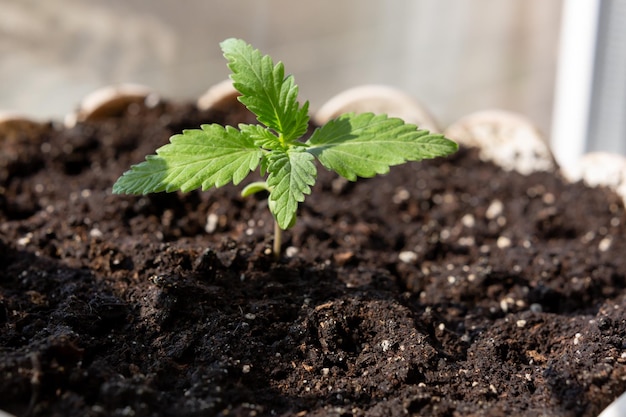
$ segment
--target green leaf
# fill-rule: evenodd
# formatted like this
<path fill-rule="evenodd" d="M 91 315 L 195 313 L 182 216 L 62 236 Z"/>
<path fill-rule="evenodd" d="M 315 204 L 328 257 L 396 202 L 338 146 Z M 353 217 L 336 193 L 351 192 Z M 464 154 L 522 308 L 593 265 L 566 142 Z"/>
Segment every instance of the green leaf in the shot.
<path fill-rule="evenodd" d="M 431 134 L 427 131 L 418 129 L 415 125 L 406 123 L 400 119 L 371 113 L 357 114 L 350 113 L 342 115 L 316 130 L 306 143 L 309 147 L 307 151 L 316 156 L 325 167 L 352 181 L 359 177 L 370 177 L 388 172 L 390 166 L 401 164 L 407 161 L 414 161 L 448 155 L 456 151 L 459 147 L 456 143 L 438 134 Z"/>
<path fill-rule="evenodd" d="M 311 187 L 316 181 L 316 168 L 311 154 L 304 152 L 304 148 L 295 147 L 283 152 L 275 151 L 268 156 L 268 173 L 267 184 L 271 191 L 269 198 L 269 207 L 281 229 L 288 229 L 295 224 L 298 203 L 304 201 L 305 195 L 311 192 Z"/>
<path fill-rule="evenodd" d="M 157 149 L 156 154 L 147 156 L 145 161 L 133 166 L 119 178 L 113 187 L 113 193 L 142 194 L 164 191 L 169 192 L 179 190 L 186 192 L 200 187 L 204 190 L 214 186 L 218 187 L 230 182 L 238 184 L 253 170 L 257 168 L 263 152 L 255 145 L 252 139 L 234 128 L 212 124 L 202 125 L 200 129 L 185 130 L 182 134 L 171 136 L 169 144 Z"/>
<path fill-rule="evenodd" d="M 240 131 L 249 136 L 253 141 L 255 145 L 261 148 L 269 150 L 280 149 L 282 148 L 278 137 L 270 130 L 266 128 L 261 125 L 255 125 L 241 124 L 237 127 L 239 127 Z"/>
<path fill-rule="evenodd" d="M 301 106 L 297 100 L 298 88 L 295 83 L 292 75 L 285 77 L 283 64 L 279 61 L 275 66 L 270 56 L 262 54 L 244 41 L 230 38 L 220 44 L 229 67 L 232 72 L 231 77 L 234 86 L 242 95 L 238 98 L 246 107 L 256 115 L 259 122 L 276 131 L 286 143 L 293 142 L 304 134 L 308 127 L 308 101 Z"/>

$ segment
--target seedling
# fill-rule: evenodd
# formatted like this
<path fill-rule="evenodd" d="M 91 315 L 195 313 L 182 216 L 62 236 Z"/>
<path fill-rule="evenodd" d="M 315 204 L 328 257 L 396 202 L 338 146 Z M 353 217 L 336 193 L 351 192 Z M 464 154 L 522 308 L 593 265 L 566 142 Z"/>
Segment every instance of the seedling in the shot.
<path fill-rule="evenodd" d="M 315 158 L 326 168 L 351 181 L 355 181 L 358 177 L 371 177 L 389 172 L 389 167 L 407 162 L 448 155 L 456 151 L 458 147 L 456 143 L 438 134 L 432 134 L 400 119 L 370 113 L 356 114 L 352 113 L 344 114 L 316 129 L 306 142 L 302 138 L 309 126 L 308 101 L 301 105 L 298 101 L 298 89 L 291 75 L 285 76 L 283 62 L 274 63 L 271 57 L 264 55 L 242 40 L 228 39 L 220 44 L 231 71 L 230 77 L 236 90 L 240 93 L 239 100 L 255 115 L 260 124 L 240 124 L 237 128 L 212 124 L 203 125 L 198 129 L 186 130 L 171 137 L 170 142 L 122 175 L 113 186 L 113 193 L 141 194 L 178 191 L 186 192 L 199 188 L 205 190 L 232 182 L 236 186 L 251 172 L 259 168 L 264 181 L 251 183 L 243 189 L 242 195 L 247 196 L 260 191 L 268 191 L 268 206 L 275 220 L 273 250 L 276 257 L 280 256 L 282 230 L 288 229 L 295 225 L 298 204 L 305 200 L 316 180 Z"/>

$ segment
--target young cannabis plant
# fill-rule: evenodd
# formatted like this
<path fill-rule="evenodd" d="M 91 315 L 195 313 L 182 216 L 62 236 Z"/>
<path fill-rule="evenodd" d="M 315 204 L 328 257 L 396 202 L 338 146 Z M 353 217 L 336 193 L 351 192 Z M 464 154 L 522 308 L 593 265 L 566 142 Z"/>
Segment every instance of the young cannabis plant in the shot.
<path fill-rule="evenodd" d="M 242 40 L 228 39 L 220 44 L 231 71 L 233 84 L 240 94 L 239 100 L 255 115 L 260 124 L 240 124 L 237 128 L 214 124 L 202 125 L 200 129 L 186 130 L 170 138 L 170 143 L 156 150 L 156 154 L 147 156 L 145 161 L 133 166 L 118 179 L 113 187 L 113 193 L 142 194 L 157 192 L 188 191 L 199 188 L 203 190 L 224 185 L 231 182 L 237 185 L 251 172 L 259 167 L 265 181 L 253 183 L 244 188 L 242 195 L 246 196 L 260 191 L 268 191 L 268 206 L 275 220 L 274 254 L 278 257 L 280 253 L 280 232 L 295 225 L 298 203 L 303 202 L 316 180 L 315 158 L 325 167 L 354 182 L 357 177 L 371 177 L 389 172 L 389 166 L 452 154 L 457 150 L 457 144 L 441 135 L 429 133 L 399 119 L 370 113 L 342 115 L 314 131 L 307 141 L 300 140 L 308 129 L 308 101 L 301 105 L 298 101 L 298 89 L 291 75 L 285 76 L 283 62 L 274 63 L 270 56 L 264 55 Z"/>

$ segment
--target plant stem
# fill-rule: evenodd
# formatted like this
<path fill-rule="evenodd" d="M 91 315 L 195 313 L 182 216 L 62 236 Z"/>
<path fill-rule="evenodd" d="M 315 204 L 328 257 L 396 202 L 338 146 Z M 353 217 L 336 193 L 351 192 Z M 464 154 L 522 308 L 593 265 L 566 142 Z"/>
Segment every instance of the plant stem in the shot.
<path fill-rule="evenodd" d="M 278 223 L 275 219 L 274 222 L 274 231 L 273 252 L 275 260 L 279 260 L 281 255 L 282 235 L 282 231 L 278 224 Z"/>

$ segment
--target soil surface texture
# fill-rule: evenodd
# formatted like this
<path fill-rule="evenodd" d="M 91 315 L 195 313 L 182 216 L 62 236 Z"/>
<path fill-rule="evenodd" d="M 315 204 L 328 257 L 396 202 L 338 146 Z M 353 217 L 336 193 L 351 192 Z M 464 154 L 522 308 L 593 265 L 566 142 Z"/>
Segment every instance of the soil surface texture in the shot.
<path fill-rule="evenodd" d="M 475 151 L 463 148 L 452 157 L 392 167 L 387 175 L 350 183 L 321 168 L 313 192 L 300 207 L 297 225 L 285 233 L 282 259 L 275 261 L 271 253 L 273 222 L 264 196 L 240 198 L 241 185 L 188 193 L 123 196 L 111 194 L 112 183 L 132 164 L 137 163 L 183 129 L 213 122 L 231 124 L 254 121 L 249 114 L 200 111 L 190 104 L 165 101 L 149 109 L 134 104 L 122 115 L 65 128 L 54 123 L 0 137 L 0 409 L 18 416 L 139 416 L 595 416 L 626 389 L 626 214 L 620 198 L 609 190 L 567 183 L 555 173 L 516 174 L 479 160 Z"/>

